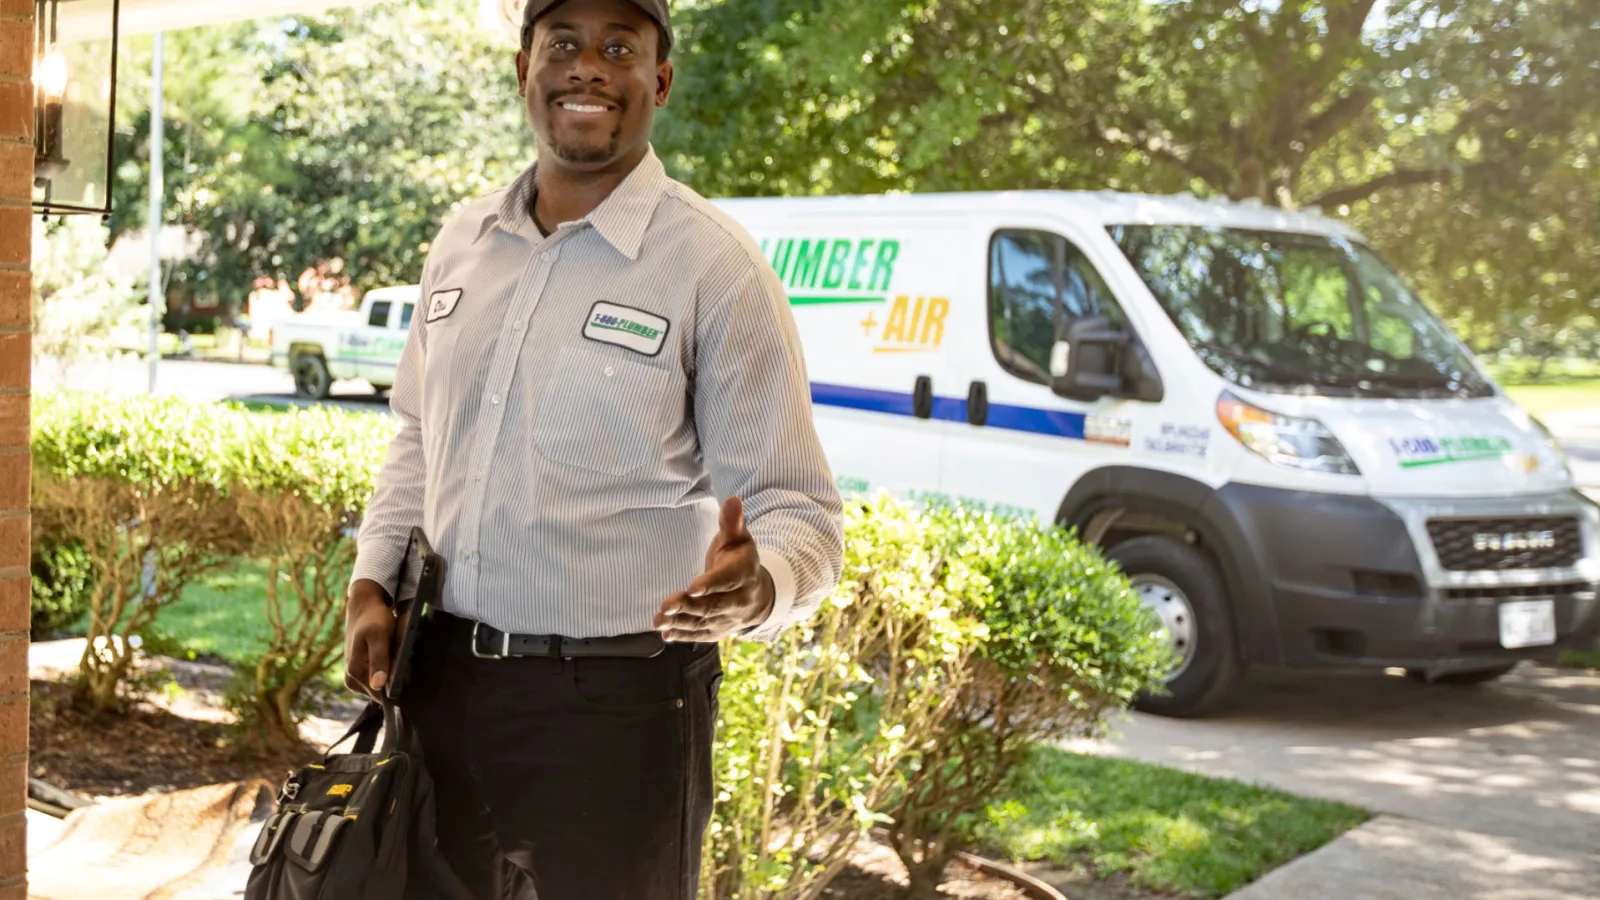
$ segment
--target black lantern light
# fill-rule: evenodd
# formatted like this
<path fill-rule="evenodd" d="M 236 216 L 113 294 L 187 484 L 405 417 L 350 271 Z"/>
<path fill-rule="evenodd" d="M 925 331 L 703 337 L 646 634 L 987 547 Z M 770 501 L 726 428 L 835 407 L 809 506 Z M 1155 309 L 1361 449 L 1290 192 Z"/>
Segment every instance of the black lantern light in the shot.
<path fill-rule="evenodd" d="M 36 36 L 34 82 L 35 152 L 33 209 L 47 216 L 76 213 L 106 215 L 111 213 L 110 184 L 113 164 L 119 0 L 36 0 Z"/>

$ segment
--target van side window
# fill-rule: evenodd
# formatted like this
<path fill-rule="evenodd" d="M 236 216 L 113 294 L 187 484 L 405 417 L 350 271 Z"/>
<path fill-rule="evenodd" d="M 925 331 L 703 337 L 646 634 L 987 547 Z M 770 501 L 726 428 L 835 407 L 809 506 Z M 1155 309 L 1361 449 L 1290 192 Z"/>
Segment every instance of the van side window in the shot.
<path fill-rule="evenodd" d="M 415 304 L 411 303 L 407 303 L 402 306 L 399 326 L 399 330 L 405 331 L 409 330 L 414 312 L 415 308 Z"/>
<path fill-rule="evenodd" d="M 1060 281 L 1060 238 L 1043 232 L 1025 231 L 1000 231 L 991 240 L 990 266 L 989 313 L 992 348 L 998 360 L 1005 369 L 1020 378 L 1041 383 L 1048 383 L 1050 351 L 1054 340 Z"/>
<path fill-rule="evenodd" d="M 992 237 L 989 264 L 989 311 L 992 347 L 997 359 L 1007 371 L 1020 378 L 1042 384 L 1048 384 L 1050 355 L 1060 323 L 1093 316 L 1104 316 L 1114 325 L 1126 327 L 1126 319 L 1112 297 L 1111 292 L 1090 261 L 1063 237 L 1049 232 L 1025 230 L 1000 230 Z"/>
<path fill-rule="evenodd" d="M 387 327 L 392 304 L 390 301 L 379 301 L 373 303 L 370 312 L 368 326 L 382 328 Z"/>

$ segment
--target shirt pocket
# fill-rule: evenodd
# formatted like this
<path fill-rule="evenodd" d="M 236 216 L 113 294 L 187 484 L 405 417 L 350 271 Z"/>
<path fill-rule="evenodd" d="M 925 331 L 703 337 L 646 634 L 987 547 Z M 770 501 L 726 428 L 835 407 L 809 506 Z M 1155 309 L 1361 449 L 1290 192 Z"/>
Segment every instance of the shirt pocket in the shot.
<path fill-rule="evenodd" d="M 660 457 L 664 437 L 673 374 L 666 369 L 620 358 L 585 347 L 566 347 L 560 352 L 553 371 L 543 389 L 536 413 L 534 447 L 542 457 L 563 464 L 612 475 L 627 474 Z"/>

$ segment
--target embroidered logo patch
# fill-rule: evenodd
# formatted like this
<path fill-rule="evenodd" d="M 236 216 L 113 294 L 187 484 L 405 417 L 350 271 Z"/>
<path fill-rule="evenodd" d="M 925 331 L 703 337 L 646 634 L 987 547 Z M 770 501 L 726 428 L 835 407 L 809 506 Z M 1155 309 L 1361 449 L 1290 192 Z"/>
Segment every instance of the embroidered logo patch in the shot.
<path fill-rule="evenodd" d="M 425 321 L 430 322 L 449 316 L 455 309 L 463 293 L 462 289 L 436 291 L 431 294 Z"/>
<path fill-rule="evenodd" d="M 655 356 L 660 352 L 670 325 L 668 320 L 645 311 L 601 301 L 594 304 L 585 323 L 583 334 L 586 339 L 617 345 L 647 356 Z"/>

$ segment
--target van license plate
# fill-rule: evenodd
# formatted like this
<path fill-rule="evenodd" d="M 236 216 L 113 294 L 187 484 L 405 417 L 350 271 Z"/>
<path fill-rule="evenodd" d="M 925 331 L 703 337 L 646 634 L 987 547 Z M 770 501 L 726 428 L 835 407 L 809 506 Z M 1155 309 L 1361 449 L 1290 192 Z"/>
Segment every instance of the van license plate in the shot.
<path fill-rule="evenodd" d="M 1507 602 L 1499 606 L 1500 631 L 1500 642 L 1504 648 L 1511 649 L 1549 645 L 1555 643 L 1556 635 L 1554 601 L 1550 599 Z"/>

